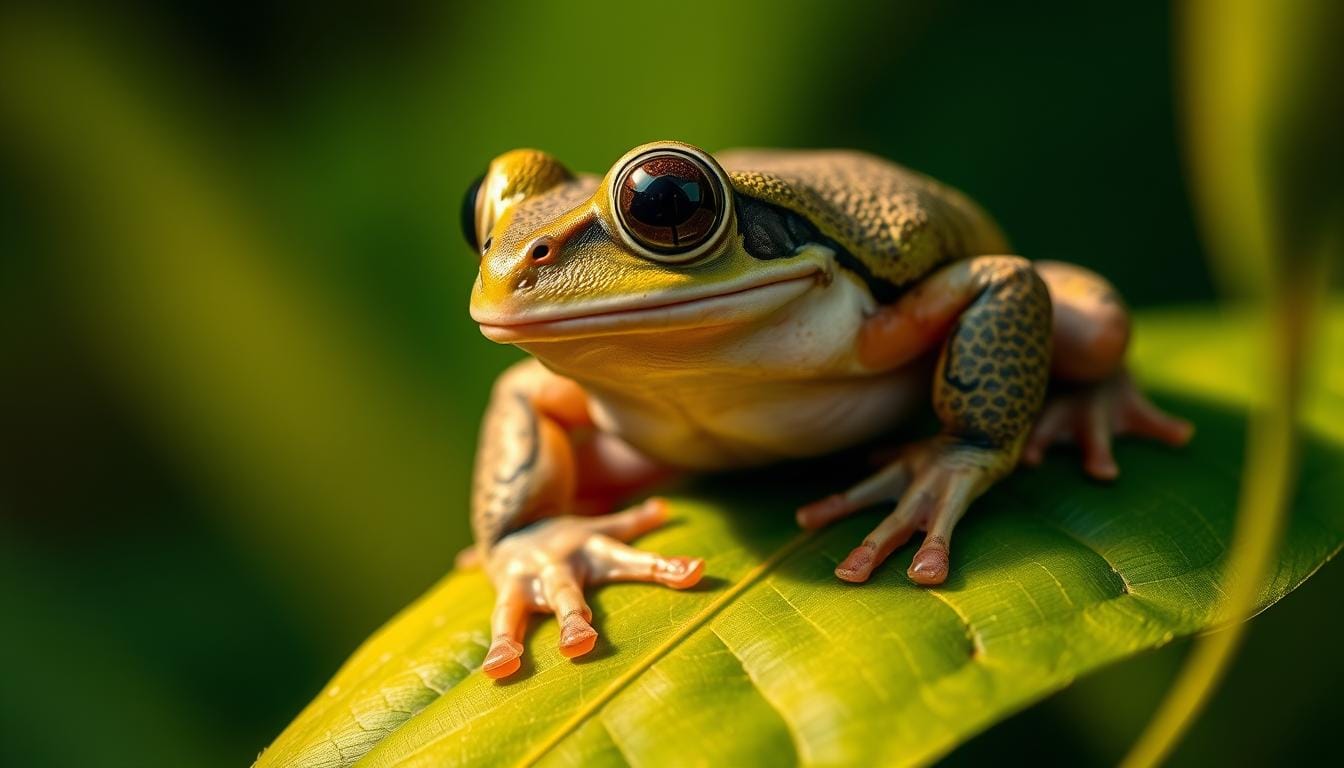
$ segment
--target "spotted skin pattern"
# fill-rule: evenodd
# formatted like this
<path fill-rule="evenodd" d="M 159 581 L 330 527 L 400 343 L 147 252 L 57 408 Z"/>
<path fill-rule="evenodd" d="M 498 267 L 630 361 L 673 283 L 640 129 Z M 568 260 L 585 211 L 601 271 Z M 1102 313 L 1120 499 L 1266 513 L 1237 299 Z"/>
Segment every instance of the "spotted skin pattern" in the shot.
<path fill-rule="evenodd" d="M 1028 432 L 1043 404 L 1050 371 L 1051 302 L 1045 285 L 1024 258 L 991 256 L 975 258 L 969 266 L 974 284 L 985 287 L 959 317 L 945 345 L 936 372 L 933 393 L 934 406 L 946 430 L 966 441 L 998 448 L 1014 448 Z"/>

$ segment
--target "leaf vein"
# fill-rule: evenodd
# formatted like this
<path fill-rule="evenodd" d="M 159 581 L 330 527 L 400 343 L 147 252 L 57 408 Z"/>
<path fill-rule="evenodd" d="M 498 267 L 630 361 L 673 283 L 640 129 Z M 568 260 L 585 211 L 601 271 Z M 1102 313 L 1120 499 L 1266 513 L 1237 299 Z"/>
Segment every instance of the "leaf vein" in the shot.
<path fill-rule="evenodd" d="M 780 719 L 793 747 L 795 756 L 807 757 L 810 753 L 806 745 L 792 726 L 792 720 L 787 715 L 786 711 L 776 704 L 765 692 L 760 686 L 759 682 L 752 674 L 745 661 L 718 631 L 711 625 L 708 629 L 718 640 L 729 655 L 737 662 L 743 673 L 759 697 Z M 805 759 L 804 762 L 811 762 Z"/>
<path fill-rule="evenodd" d="M 970 644 L 973 658 L 982 658 L 984 653 L 983 639 L 979 631 L 975 628 L 970 619 L 963 611 L 937 589 L 929 589 L 924 592 L 945 605 L 956 615 L 963 625 Z"/>
<path fill-rule="evenodd" d="M 520 760 L 519 765 L 531 766 L 578 728 L 595 712 L 698 629 L 706 624 L 711 618 L 815 536 L 815 532 L 803 532 L 790 540 L 768 558 L 749 570 L 744 576 L 668 637 L 667 640 L 614 679 L 603 691 L 580 707 L 546 738 L 540 740 L 536 746 Z"/>
<path fill-rule="evenodd" d="M 1096 546 L 1089 542 L 1067 527 L 1052 518 L 1041 514 L 1037 514 L 1038 519 L 1042 520 L 1071 540 L 1090 551 L 1102 560 L 1121 581 L 1124 593 L 1130 593 L 1131 585 L 1127 577 L 1119 569 L 1113 561 Z"/>

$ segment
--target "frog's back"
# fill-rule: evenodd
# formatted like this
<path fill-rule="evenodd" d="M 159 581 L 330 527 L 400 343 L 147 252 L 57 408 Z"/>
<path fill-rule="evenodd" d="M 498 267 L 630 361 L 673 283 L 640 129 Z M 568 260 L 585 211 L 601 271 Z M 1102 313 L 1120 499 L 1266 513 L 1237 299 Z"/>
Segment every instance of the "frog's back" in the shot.
<path fill-rule="evenodd" d="M 729 175 L 736 191 L 794 211 L 805 217 L 862 263 L 876 277 L 898 287 L 909 285 L 940 264 L 965 257 L 1009 252 L 1006 240 L 993 220 L 965 195 L 930 178 L 873 155 L 849 150 L 732 150 L 715 155 Z"/>

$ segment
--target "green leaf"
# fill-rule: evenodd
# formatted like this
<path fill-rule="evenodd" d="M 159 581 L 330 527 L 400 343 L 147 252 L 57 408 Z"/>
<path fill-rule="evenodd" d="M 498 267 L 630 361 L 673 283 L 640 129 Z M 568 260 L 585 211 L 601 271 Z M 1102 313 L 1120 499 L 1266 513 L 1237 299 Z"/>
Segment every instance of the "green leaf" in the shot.
<path fill-rule="evenodd" d="M 1117 449 L 1124 476 L 1111 487 L 1082 481 L 1074 457 L 1063 451 L 1039 470 L 1016 473 L 978 502 L 954 536 L 953 575 L 941 589 L 915 588 L 902 574 L 913 544 L 862 587 L 837 582 L 831 570 L 876 521 L 878 510 L 815 534 L 798 534 L 790 514 L 798 504 L 853 480 L 869 468 L 835 461 L 705 481 L 672 498 L 675 523 L 639 542 L 654 550 L 705 557 L 710 578 L 689 593 L 631 584 L 604 587 L 591 594 L 600 645 L 578 664 L 559 655 L 554 621 L 536 621 L 521 675 L 501 685 L 475 671 L 485 653 L 492 589 L 480 572 L 452 574 L 372 637 L 257 762 L 261 766 L 595 765 L 912 763 L 933 760 L 971 735 L 1101 666 L 1215 625 L 1224 576 L 1221 568 L 1230 538 L 1244 442 L 1244 404 L 1255 392 L 1237 383 L 1254 379 L 1240 352 L 1249 320 L 1205 314 L 1167 313 L 1140 320 L 1136 365 L 1166 404 L 1194 420 L 1200 432 L 1183 451 L 1123 440 Z M 1295 510 L 1276 569 L 1260 593 L 1259 607 L 1268 607 L 1321 567 L 1344 543 L 1344 430 L 1339 425 L 1344 367 L 1330 360 L 1310 398 Z M 1344 311 L 1331 314 L 1321 348 L 1344 348 Z"/>

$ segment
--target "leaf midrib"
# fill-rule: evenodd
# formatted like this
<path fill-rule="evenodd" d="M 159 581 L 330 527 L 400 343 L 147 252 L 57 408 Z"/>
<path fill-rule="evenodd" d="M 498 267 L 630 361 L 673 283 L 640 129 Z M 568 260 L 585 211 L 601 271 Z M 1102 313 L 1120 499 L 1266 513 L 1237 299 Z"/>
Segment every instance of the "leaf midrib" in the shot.
<path fill-rule="evenodd" d="M 583 704 L 570 716 L 541 741 L 518 762 L 519 766 L 534 766 L 542 757 L 585 723 L 589 718 L 645 672 L 703 626 L 738 597 L 772 571 L 790 556 L 816 537 L 816 531 L 805 531 L 793 537 L 767 558 L 751 568 L 731 586 L 668 636 L 665 640 L 611 681 L 599 694 Z"/>

